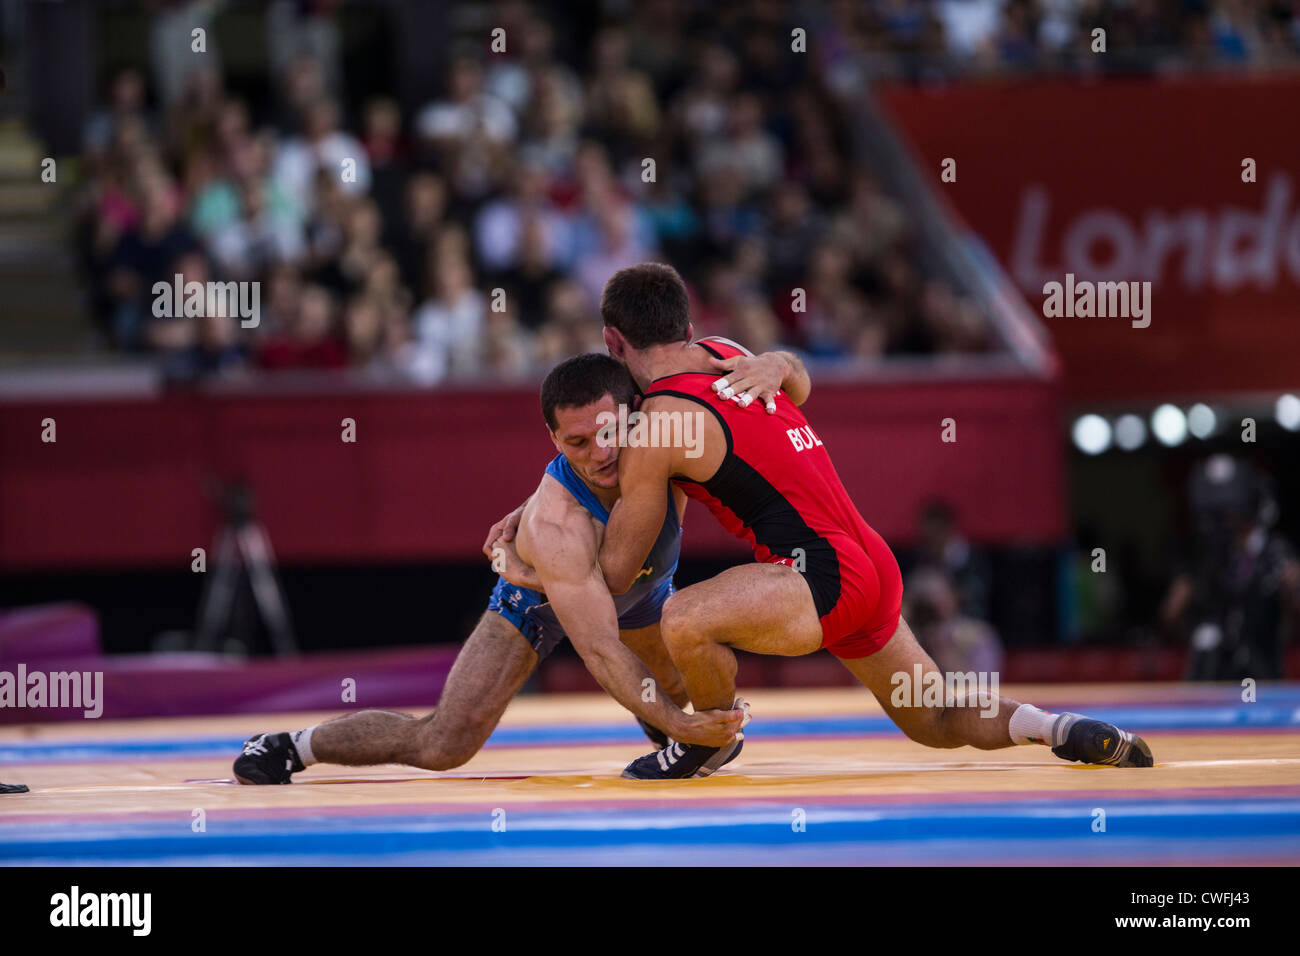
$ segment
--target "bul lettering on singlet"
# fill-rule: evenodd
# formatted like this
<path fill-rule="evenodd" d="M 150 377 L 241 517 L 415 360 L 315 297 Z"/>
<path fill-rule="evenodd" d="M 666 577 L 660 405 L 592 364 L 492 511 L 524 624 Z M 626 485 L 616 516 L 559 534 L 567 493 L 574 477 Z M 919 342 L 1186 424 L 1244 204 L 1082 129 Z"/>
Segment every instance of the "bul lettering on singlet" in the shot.
<path fill-rule="evenodd" d="M 823 445 L 822 441 L 815 435 L 810 426 L 804 426 L 787 430 L 787 435 L 796 451 L 802 451 Z"/>

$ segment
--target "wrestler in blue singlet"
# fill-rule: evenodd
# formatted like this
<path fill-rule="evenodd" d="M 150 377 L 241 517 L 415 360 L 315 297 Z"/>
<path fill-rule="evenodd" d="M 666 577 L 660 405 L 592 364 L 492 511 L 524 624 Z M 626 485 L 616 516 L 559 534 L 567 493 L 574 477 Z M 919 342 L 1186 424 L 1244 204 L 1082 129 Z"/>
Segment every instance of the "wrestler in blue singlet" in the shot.
<path fill-rule="evenodd" d="M 670 489 L 665 487 L 669 500 L 664 524 L 640 575 L 625 594 L 613 596 L 620 630 L 643 628 L 659 621 L 664 603 L 674 590 L 672 580 L 677 566 L 680 549 L 680 523 L 678 510 Z M 567 636 L 543 593 L 511 584 L 500 577 L 487 607 L 508 620 L 529 640 L 541 659 L 545 659 Z M 563 455 L 559 454 L 548 465 L 545 472 L 563 485 L 575 499 L 603 524 L 608 522 L 609 513 L 593 492 L 573 470 Z"/>

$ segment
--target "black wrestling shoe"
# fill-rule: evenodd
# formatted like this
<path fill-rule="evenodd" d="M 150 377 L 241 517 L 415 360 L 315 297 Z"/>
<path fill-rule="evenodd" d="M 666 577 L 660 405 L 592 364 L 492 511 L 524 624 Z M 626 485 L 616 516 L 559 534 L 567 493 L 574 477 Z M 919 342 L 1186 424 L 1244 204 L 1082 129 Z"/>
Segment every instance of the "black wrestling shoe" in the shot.
<path fill-rule="evenodd" d="M 743 739 L 738 738 L 724 748 L 713 748 L 672 741 L 669 746 L 635 760 L 626 767 L 621 776 L 627 779 L 656 780 L 683 779 L 693 777 L 706 777 L 738 756 L 743 746 Z"/>
<path fill-rule="evenodd" d="M 644 779 L 661 780 L 708 776 L 737 757 L 743 746 L 743 731 L 731 743 L 721 748 L 713 748 L 697 745 L 683 744 L 665 736 L 665 745 L 655 752 L 637 759 L 627 766 L 621 776 L 628 779 Z M 732 709 L 741 709 L 745 712 L 741 730 L 750 723 L 750 705 L 742 698 L 737 698 Z M 641 720 L 643 728 L 652 727 Z"/>
<path fill-rule="evenodd" d="M 236 780 L 243 785 L 291 784 L 291 774 L 306 769 L 287 732 L 275 734 L 260 734 L 245 742 L 242 755 L 235 760 L 233 769 Z"/>
<path fill-rule="evenodd" d="M 1077 714 L 1061 714 L 1061 719 L 1067 721 L 1063 726 L 1065 737 L 1064 743 L 1052 748 L 1052 752 L 1062 759 L 1090 764 L 1124 767 L 1152 767 L 1154 762 L 1150 748 L 1140 736 L 1121 730 L 1114 725 Z"/>
<path fill-rule="evenodd" d="M 29 788 L 25 785 L 17 784 L 6 784 L 0 783 L 0 794 L 19 793 L 23 793 L 28 792 Z"/>
<path fill-rule="evenodd" d="M 643 719 L 638 716 L 637 720 L 648 739 L 654 744 L 657 749 L 663 749 L 669 745 L 669 740 L 668 735 Z"/>

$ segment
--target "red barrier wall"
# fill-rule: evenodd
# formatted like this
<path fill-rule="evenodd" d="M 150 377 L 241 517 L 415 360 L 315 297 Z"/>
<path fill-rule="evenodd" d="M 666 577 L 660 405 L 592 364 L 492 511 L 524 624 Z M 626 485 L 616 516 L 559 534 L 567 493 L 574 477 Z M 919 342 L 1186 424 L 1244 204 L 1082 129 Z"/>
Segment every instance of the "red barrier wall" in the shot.
<path fill-rule="evenodd" d="M 1163 80 L 1041 80 L 885 90 L 880 99 L 912 145 L 923 174 L 933 176 L 934 186 L 990 245 L 1037 313 L 1044 302 L 1043 284 L 1073 272 L 1080 280 L 1152 282 L 1151 326 L 1135 329 L 1126 318 L 1043 318 L 1064 364 L 1066 392 L 1071 400 L 1206 396 L 1216 392 L 1300 388 L 1300 84 L 1300 74 Z M 943 159 L 956 160 L 956 183 L 940 180 Z M 1243 159 L 1256 161 L 1256 182 L 1243 182 Z"/>
<path fill-rule="evenodd" d="M 535 387 L 504 391 L 401 391 L 279 395 L 183 394 L 145 400 L 11 400 L 0 405 L 0 572 L 66 567 L 188 566 L 193 547 L 211 547 L 216 511 L 208 487 L 214 478 L 246 477 L 255 491 L 258 511 L 281 561 L 475 560 L 489 525 L 532 491 L 553 451 L 540 416 Z M 920 503 L 934 494 L 955 502 L 968 533 L 977 540 L 1052 543 L 1064 529 L 1064 442 L 1056 387 L 1032 380 L 817 386 L 806 410 L 865 518 L 889 539 L 910 539 Z M 745 553 L 702 509 L 691 509 L 683 544 L 688 554 Z M 940 442 L 941 420 L 955 418 L 957 442 Z M 41 442 L 42 419 L 55 419 L 57 442 Z M 343 418 L 355 419 L 357 442 L 341 441 Z"/>

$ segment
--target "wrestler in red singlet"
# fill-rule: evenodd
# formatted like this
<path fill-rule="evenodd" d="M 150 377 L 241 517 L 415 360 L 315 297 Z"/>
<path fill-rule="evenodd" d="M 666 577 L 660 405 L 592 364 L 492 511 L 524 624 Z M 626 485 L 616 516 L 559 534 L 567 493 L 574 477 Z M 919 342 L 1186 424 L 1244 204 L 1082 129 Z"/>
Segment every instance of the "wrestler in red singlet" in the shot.
<path fill-rule="evenodd" d="M 903 580 L 888 544 L 861 517 L 843 486 L 822 443 L 797 406 L 780 393 L 772 416 L 758 402 L 744 408 L 712 391 L 717 372 L 683 372 L 654 380 L 645 395 L 664 394 L 699 402 L 714 414 L 727 438 L 727 454 L 710 480 L 674 479 L 689 496 L 703 503 L 729 532 L 750 543 L 759 562 L 789 565 L 801 570 L 811 590 L 823 632 L 822 646 L 841 658 L 863 658 L 885 646 L 899 624 Z M 696 343 L 720 359 L 747 353 L 727 340 L 707 339 Z"/>

